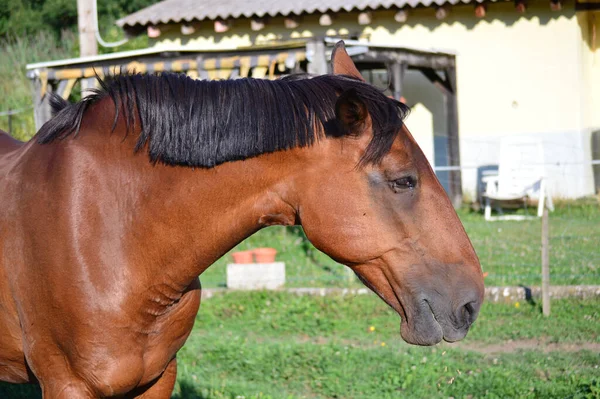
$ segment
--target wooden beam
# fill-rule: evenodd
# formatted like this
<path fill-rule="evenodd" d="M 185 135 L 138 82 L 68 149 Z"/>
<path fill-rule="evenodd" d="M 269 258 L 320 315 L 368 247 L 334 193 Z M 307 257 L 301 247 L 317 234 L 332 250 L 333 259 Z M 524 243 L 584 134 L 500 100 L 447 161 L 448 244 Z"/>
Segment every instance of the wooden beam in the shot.
<path fill-rule="evenodd" d="M 453 55 L 425 53 L 400 50 L 380 50 L 371 48 L 366 53 L 354 55 L 353 58 L 356 61 L 366 62 L 391 63 L 397 61 L 405 64 L 409 67 L 424 67 L 436 69 L 442 69 L 455 66 L 455 60 Z"/>
<path fill-rule="evenodd" d="M 80 51 L 80 57 L 94 56 L 98 54 L 98 44 L 96 38 L 95 25 L 96 27 L 95 19 L 96 15 L 95 14 L 94 0 L 77 0 L 78 24 Z M 84 89 L 90 89 L 94 86 L 89 86 L 87 82 L 81 82 L 82 92 L 82 98 L 84 95 Z"/>
<path fill-rule="evenodd" d="M 450 166 L 460 167 L 461 163 L 460 158 L 459 128 L 458 123 L 457 97 L 456 92 L 456 69 L 453 67 L 445 69 L 446 81 L 451 91 L 445 95 L 446 102 L 448 151 L 449 163 Z M 450 183 L 450 198 L 455 208 L 459 208 L 462 204 L 462 174 L 460 169 L 449 171 Z"/>
<path fill-rule="evenodd" d="M 420 67 L 415 69 L 417 69 L 423 73 L 428 79 L 433 84 L 439 89 L 441 90 L 444 95 L 448 95 L 453 93 L 454 91 L 450 84 L 446 79 L 442 79 L 438 73 L 434 69 L 430 68 L 422 68 Z"/>
<path fill-rule="evenodd" d="M 600 2 L 594 2 L 588 1 L 590 2 L 582 1 L 576 1 L 575 4 L 575 11 L 599 11 L 600 9 Z M 552 8 L 552 3 L 551 6 Z"/>
<path fill-rule="evenodd" d="M 53 88 L 51 84 L 47 83 L 45 90 L 45 94 L 42 96 L 42 91 L 43 83 L 38 77 L 32 80 L 32 90 L 34 109 L 34 118 L 36 131 L 40 129 L 44 123 L 51 119 L 51 108 L 49 102 L 49 94 L 52 92 Z"/>
<path fill-rule="evenodd" d="M 542 243 L 541 247 L 542 253 L 541 252 L 542 266 L 542 305 L 543 315 L 547 317 L 550 316 L 550 273 L 549 266 L 550 262 L 549 219 L 549 211 L 547 207 L 544 207 L 542 217 Z M 542 197 L 538 200 L 542 201 Z"/>
<path fill-rule="evenodd" d="M 78 26 L 80 50 L 80 57 L 93 56 L 98 54 L 98 47 L 95 35 L 94 12 L 94 5 L 93 0 L 77 0 Z"/>
<path fill-rule="evenodd" d="M 322 38 L 314 38 L 306 43 L 306 53 L 310 60 L 308 67 L 308 74 L 321 75 L 328 73 L 328 65 L 325 52 L 325 44 Z"/>
<path fill-rule="evenodd" d="M 460 169 L 460 158 L 458 121 L 458 117 L 456 93 L 456 72 L 454 67 L 449 67 L 444 69 L 445 78 L 443 78 L 434 70 L 430 68 L 418 68 L 435 86 L 439 88 L 444 97 L 447 128 L 447 139 L 448 165 L 453 168 L 449 170 L 449 196 L 455 208 L 462 206 L 462 175 Z"/>
<path fill-rule="evenodd" d="M 400 101 L 402 97 L 403 81 L 406 68 L 405 64 L 398 62 L 392 63 L 392 75 L 393 95 L 394 99 Z"/>

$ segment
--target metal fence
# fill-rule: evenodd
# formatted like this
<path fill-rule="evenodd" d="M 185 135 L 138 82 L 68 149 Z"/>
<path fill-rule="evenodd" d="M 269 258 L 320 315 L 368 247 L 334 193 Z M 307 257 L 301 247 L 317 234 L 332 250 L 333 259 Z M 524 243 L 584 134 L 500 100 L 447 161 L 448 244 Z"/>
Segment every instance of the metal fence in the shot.
<path fill-rule="evenodd" d="M 27 117 L 25 114 L 27 111 L 31 111 L 34 107 L 24 107 L 26 108 L 13 109 L 9 109 L 4 111 L 0 111 L 0 129 L 5 131 L 14 136 L 17 130 L 23 133 L 27 133 L 28 127 L 32 122 L 27 123 L 27 119 L 33 121 L 32 116 Z M 35 132 L 29 132 L 30 135 Z"/>

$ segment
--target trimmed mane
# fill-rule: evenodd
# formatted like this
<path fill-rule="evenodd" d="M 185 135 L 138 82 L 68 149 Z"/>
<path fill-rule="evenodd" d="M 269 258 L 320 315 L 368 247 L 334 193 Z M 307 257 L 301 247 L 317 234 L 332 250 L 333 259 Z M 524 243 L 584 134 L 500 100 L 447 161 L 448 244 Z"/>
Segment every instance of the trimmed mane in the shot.
<path fill-rule="evenodd" d="M 327 136 L 341 136 L 354 134 L 341 129 L 335 117 L 336 102 L 340 94 L 353 89 L 366 105 L 372 121 L 373 138 L 360 162 L 377 163 L 386 155 L 401 127 L 408 109 L 405 105 L 387 97 L 377 88 L 352 78 L 339 75 L 327 75 L 312 77 L 305 75 L 294 75 L 274 81 L 249 78 L 217 81 L 196 81 L 183 74 L 165 73 L 150 75 L 136 73 L 112 76 L 104 80 L 99 79 L 101 87 L 79 103 L 70 104 L 57 96 L 51 97 L 51 105 L 56 115 L 39 129 L 38 142 L 44 144 L 79 133 L 81 123 L 89 106 L 107 97 L 111 98 L 115 106 L 114 130 L 119 117 L 124 118 L 129 132 L 139 122 L 141 129 L 135 151 L 148 146 L 151 161 L 169 164 L 210 168 L 225 162 L 244 159 L 266 153 L 298 147 L 310 146 L 323 132 Z"/>

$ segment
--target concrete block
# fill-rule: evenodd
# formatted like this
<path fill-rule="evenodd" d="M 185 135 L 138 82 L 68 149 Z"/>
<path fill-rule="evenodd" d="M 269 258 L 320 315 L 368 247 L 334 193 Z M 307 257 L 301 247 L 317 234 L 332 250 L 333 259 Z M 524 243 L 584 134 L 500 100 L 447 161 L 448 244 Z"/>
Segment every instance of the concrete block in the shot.
<path fill-rule="evenodd" d="M 275 289 L 283 287 L 285 283 L 285 266 L 284 262 L 276 262 L 272 263 L 262 263 L 240 264 L 232 263 L 227 265 L 227 287 L 231 289 Z"/>

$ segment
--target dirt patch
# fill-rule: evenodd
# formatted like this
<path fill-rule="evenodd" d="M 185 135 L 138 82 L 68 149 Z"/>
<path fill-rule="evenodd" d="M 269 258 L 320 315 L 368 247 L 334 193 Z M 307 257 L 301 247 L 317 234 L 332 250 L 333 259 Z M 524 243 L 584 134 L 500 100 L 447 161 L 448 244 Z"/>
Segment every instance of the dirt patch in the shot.
<path fill-rule="evenodd" d="M 511 340 L 495 343 L 488 343 L 477 341 L 450 343 L 442 342 L 435 346 L 437 348 L 441 350 L 450 349 L 455 349 L 478 352 L 482 354 L 489 355 L 508 353 L 515 353 L 521 351 L 537 351 L 545 353 L 554 352 L 576 352 L 584 350 L 593 351 L 600 353 L 600 342 L 559 343 L 553 342 L 546 338 L 541 338 L 537 339 L 531 339 Z M 277 342 L 288 342 L 293 341 L 297 343 L 305 344 L 326 345 L 333 342 L 339 344 L 357 348 L 367 348 L 378 347 L 382 345 L 387 345 L 380 339 L 375 339 L 371 341 L 367 339 L 344 339 L 320 336 L 311 336 L 304 334 L 294 336 L 270 337 L 266 338 L 262 336 L 254 334 L 246 334 L 246 338 L 258 343 L 268 342 L 272 343 Z M 401 348 L 409 348 L 412 346 L 401 341 Z M 396 342 L 400 342 L 400 337 Z"/>
<path fill-rule="evenodd" d="M 531 350 L 540 351 L 545 353 L 552 352 L 575 352 L 585 350 L 600 352 L 600 343 L 589 342 L 577 343 L 561 343 L 551 342 L 541 339 L 525 339 L 523 340 L 510 340 L 499 343 L 489 344 L 478 342 L 448 344 L 448 347 L 474 351 L 485 354 L 489 354 L 512 353 L 524 350 Z"/>

